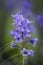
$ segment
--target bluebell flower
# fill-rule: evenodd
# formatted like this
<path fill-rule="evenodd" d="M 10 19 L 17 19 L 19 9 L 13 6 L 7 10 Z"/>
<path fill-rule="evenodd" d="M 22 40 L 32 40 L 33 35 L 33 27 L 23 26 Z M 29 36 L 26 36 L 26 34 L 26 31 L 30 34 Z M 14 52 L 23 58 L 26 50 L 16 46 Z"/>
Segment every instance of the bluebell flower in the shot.
<path fill-rule="evenodd" d="M 23 41 L 23 39 L 19 37 L 18 36 L 15 40 L 16 43 L 22 43 Z"/>
<path fill-rule="evenodd" d="M 21 13 L 19 11 L 19 13 L 15 15 L 11 15 L 13 19 L 14 20 L 20 22 L 18 21 L 23 21 L 24 18 L 23 17 Z"/>
<path fill-rule="evenodd" d="M 27 39 L 28 37 L 30 44 L 32 44 L 33 45 L 33 48 L 36 45 L 36 42 L 37 42 L 37 38 L 32 38 L 32 34 L 35 33 L 35 29 L 34 26 L 32 25 L 32 22 L 23 16 L 20 12 L 15 15 L 11 15 L 13 19 L 13 26 L 15 26 L 14 29 L 10 31 L 10 34 L 13 37 L 13 39 L 15 41 L 15 43 L 13 42 L 11 43 L 11 47 L 15 47 L 16 45 L 18 45 L 18 42 L 19 44 L 22 43 L 24 45 L 23 42 L 25 41 L 25 39 Z M 21 49 L 22 56 L 34 56 L 34 51 L 30 49 L 29 51 L 29 50 L 23 47 L 23 46 L 21 46 L 22 48 Z M 26 43 L 28 43 L 26 42 Z M 27 40 L 26 41 L 27 41 Z M 16 44 L 15 44 L 16 43 Z"/>
<path fill-rule="evenodd" d="M 34 51 L 33 50 L 29 50 L 28 52 L 28 56 L 34 56 Z"/>
<path fill-rule="evenodd" d="M 14 33 L 13 37 L 16 43 L 24 42 L 23 41 L 22 36 L 20 32 L 17 30 L 15 30 Z"/>
<path fill-rule="evenodd" d="M 28 50 L 24 48 L 21 50 L 22 56 L 28 56 Z"/>
<path fill-rule="evenodd" d="M 22 22 L 23 20 L 24 22 L 24 18 L 21 13 L 19 13 L 15 15 L 11 15 L 13 19 L 14 23 L 12 24 L 15 26 L 21 26 Z"/>
<path fill-rule="evenodd" d="M 25 18 L 24 20 L 24 24 L 27 25 L 32 23 L 33 22 L 29 22 L 31 21 Z"/>
<path fill-rule="evenodd" d="M 22 56 L 34 56 L 34 51 L 30 49 L 31 50 L 29 50 L 25 48 L 23 48 L 21 52 L 22 54 Z"/>
<path fill-rule="evenodd" d="M 28 26 L 28 24 L 33 23 L 28 20 L 29 19 L 24 18 L 22 14 L 20 12 L 19 14 L 13 15 L 11 15 L 13 19 L 14 23 L 12 24 L 15 26 L 23 26 L 21 27 L 25 26 L 23 25 Z"/>
<path fill-rule="evenodd" d="M 23 33 L 24 38 L 31 37 L 31 34 L 30 34 L 26 31 L 24 32 Z"/>
<path fill-rule="evenodd" d="M 28 29 L 28 25 L 32 23 L 27 19 L 23 17 L 21 13 L 19 13 L 15 15 L 11 15 L 13 19 L 15 19 L 14 25 L 17 26 L 16 31 L 14 33 L 14 39 L 15 37 L 18 41 L 18 37 L 20 41 L 21 40 L 23 39 L 20 37 L 24 37 L 22 38 L 26 37 L 24 38 L 31 36 L 29 33 L 31 31 Z M 19 34 L 19 35 L 18 36 L 18 34 Z"/>
<path fill-rule="evenodd" d="M 31 42 L 33 46 L 35 46 L 37 42 L 38 39 L 36 38 L 31 38 L 30 40 L 30 44 Z"/>
<path fill-rule="evenodd" d="M 14 36 L 14 30 L 10 30 L 9 34 L 12 36 Z"/>
<path fill-rule="evenodd" d="M 31 37 L 30 31 L 31 33 L 34 32 L 34 28 L 32 24 L 32 22 L 31 22 L 26 18 L 24 18 L 22 14 L 19 12 L 19 13 L 15 15 L 11 15 L 12 17 L 15 21 L 14 22 L 14 26 L 17 26 L 14 31 L 12 29 L 10 33 L 12 35 L 14 39 L 17 43 L 22 42 L 23 42 L 24 39 L 28 37 Z M 31 41 L 33 41 L 32 39 Z"/>
<path fill-rule="evenodd" d="M 17 46 L 16 42 L 15 44 L 14 41 L 12 41 L 11 44 L 11 48 L 13 48 Z"/>

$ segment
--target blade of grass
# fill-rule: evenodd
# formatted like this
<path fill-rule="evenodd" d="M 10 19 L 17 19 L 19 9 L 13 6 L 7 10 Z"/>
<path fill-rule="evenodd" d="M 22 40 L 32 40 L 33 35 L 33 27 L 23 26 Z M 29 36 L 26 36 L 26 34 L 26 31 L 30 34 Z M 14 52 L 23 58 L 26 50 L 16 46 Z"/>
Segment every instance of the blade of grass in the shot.
<path fill-rule="evenodd" d="M 21 54 L 16 54 L 18 55 L 14 55 L 12 56 L 0 63 L 0 65 L 3 64 L 3 63 L 8 61 L 8 60 L 13 58 Z"/>

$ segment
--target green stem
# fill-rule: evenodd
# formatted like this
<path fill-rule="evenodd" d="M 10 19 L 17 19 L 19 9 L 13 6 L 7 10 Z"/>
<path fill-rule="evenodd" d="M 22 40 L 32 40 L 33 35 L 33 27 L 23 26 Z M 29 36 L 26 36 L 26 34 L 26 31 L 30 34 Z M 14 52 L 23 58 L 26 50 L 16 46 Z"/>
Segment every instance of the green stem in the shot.
<path fill-rule="evenodd" d="M 22 65 L 24 65 L 24 57 L 23 60 Z"/>
<path fill-rule="evenodd" d="M 23 57 L 23 64 L 21 65 L 27 65 L 27 57 Z"/>

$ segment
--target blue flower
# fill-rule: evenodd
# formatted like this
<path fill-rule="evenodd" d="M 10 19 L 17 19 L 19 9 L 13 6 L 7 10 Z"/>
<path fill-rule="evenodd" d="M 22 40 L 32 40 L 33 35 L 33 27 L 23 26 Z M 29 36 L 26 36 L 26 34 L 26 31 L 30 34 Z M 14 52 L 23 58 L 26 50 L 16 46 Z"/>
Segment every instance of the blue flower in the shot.
<path fill-rule="evenodd" d="M 21 13 L 19 11 L 19 13 L 15 15 L 11 15 L 13 19 L 14 20 L 18 22 L 20 21 L 24 21 L 22 20 L 24 19 Z"/>
<path fill-rule="evenodd" d="M 13 19 L 14 23 L 12 24 L 15 26 L 22 26 L 23 28 L 24 24 L 26 26 L 29 26 L 27 25 L 31 23 L 28 19 L 24 18 L 22 14 L 20 13 L 19 13 L 15 15 L 11 15 Z"/>
<path fill-rule="evenodd" d="M 22 14 L 19 13 L 15 15 L 11 15 L 13 19 L 14 23 L 12 24 L 15 26 L 21 26 L 22 22 L 23 20 L 24 22 L 24 16 L 23 18 Z"/>
<path fill-rule="evenodd" d="M 36 45 L 36 42 L 37 42 L 37 38 L 32 38 L 32 34 L 35 33 L 36 30 L 35 30 L 34 26 L 32 25 L 32 22 L 29 20 L 27 18 L 23 17 L 23 15 L 21 13 L 18 13 L 16 15 L 11 15 L 13 19 L 13 24 L 15 26 L 14 29 L 10 31 L 10 34 L 13 37 L 14 42 L 11 42 L 11 46 L 12 48 L 15 47 L 18 43 L 22 43 L 22 45 L 25 39 L 27 39 L 28 37 L 29 41 L 33 45 L 33 47 Z M 23 46 L 21 46 L 22 48 L 21 49 L 22 56 L 34 56 L 34 51 L 30 49 L 30 50 L 29 50 L 23 47 Z M 26 43 L 27 43 L 27 40 L 26 40 Z M 16 42 L 14 43 L 14 42 Z M 16 43 L 16 44 L 15 43 Z"/>
<path fill-rule="evenodd" d="M 34 44 L 32 45 L 35 46 L 38 39 L 36 38 L 31 38 L 30 41 L 30 43 Z"/>
<path fill-rule="evenodd" d="M 28 50 L 24 48 L 21 50 L 22 56 L 28 56 Z"/>
<path fill-rule="evenodd" d="M 12 17 L 15 21 L 14 22 L 14 26 L 16 26 L 15 30 L 11 30 L 10 34 L 11 34 L 16 42 L 17 43 L 23 42 L 24 39 L 28 37 L 31 37 L 30 31 L 32 34 L 34 31 L 34 26 L 32 25 L 32 21 L 31 23 L 27 18 L 24 18 L 22 14 L 20 12 L 15 15 L 11 15 Z M 34 40 L 30 40 L 31 43 L 34 43 Z"/>
<path fill-rule="evenodd" d="M 31 37 L 31 33 L 30 35 L 27 31 L 24 31 L 23 34 L 24 38 Z"/>
<path fill-rule="evenodd" d="M 15 39 L 15 42 L 18 43 L 22 43 L 23 41 L 23 39 L 19 37 Z"/>
<path fill-rule="evenodd" d="M 14 25 L 17 26 L 14 31 L 11 31 L 11 33 L 13 36 L 15 40 L 16 42 L 17 40 L 17 43 L 21 41 L 22 42 L 24 38 L 29 37 L 32 35 L 28 33 L 31 31 L 28 29 L 28 25 L 32 23 L 27 19 L 23 17 L 21 13 L 19 13 L 15 15 L 12 15 L 12 18 L 15 19 Z"/>
<path fill-rule="evenodd" d="M 34 51 L 33 50 L 29 50 L 28 52 L 28 56 L 34 56 Z"/>
<path fill-rule="evenodd" d="M 34 51 L 30 49 L 31 50 L 29 50 L 25 48 L 23 48 L 21 52 L 22 54 L 22 56 L 34 56 Z"/>
<path fill-rule="evenodd" d="M 11 44 L 11 48 L 13 48 L 17 46 L 16 42 L 15 44 L 14 41 L 12 41 Z"/>
<path fill-rule="evenodd" d="M 12 36 L 14 36 L 14 30 L 12 30 L 8 33 Z"/>

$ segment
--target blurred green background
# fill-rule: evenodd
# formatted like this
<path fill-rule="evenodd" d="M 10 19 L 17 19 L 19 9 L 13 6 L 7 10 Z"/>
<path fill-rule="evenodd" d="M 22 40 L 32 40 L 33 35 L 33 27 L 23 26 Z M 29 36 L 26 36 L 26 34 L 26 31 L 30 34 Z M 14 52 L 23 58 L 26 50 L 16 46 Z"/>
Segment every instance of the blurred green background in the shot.
<path fill-rule="evenodd" d="M 13 6 L 9 9 L 9 7 L 6 6 L 6 2 L 7 0 L 0 0 L 0 65 L 22 65 L 22 60 L 23 59 L 22 56 L 19 55 L 20 56 L 14 57 L 10 59 L 8 61 L 7 58 L 12 57 L 13 55 L 16 55 L 17 53 L 20 54 L 19 51 L 17 48 L 16 49 L 14 48 L 14 49 L 10 49 L 10 43 L 12 41 L 12 38 L 9 36 L 9 30 L 12 29 L 11 23 L 12 23 L 12 18 L 11 18 L 11 15 L 13 11 L 12 11 L 12 8 Z M 41 27 L 35 22 L 37 31 L 38 30 L 38 41 L 36 47 L 35 47 L 35 56 L 34 57 L 28 57 L 27 64 L 26 65 L 43 65 L 43 27 Z M 43 0 L 31 0 L 32 3 L 33 3 L 33 9 L 32 10 L 35 14 L 39 14 L 42 13 L 43 14 Z M 17 10 L 16 7 L 14 6 L 14 12 L 16 12 Z M 3 61 L 6 60 L 6 62 Z M 3 47 L 3 46 L 5 46 Z M 9 47 L 7 48 L 7 47 Z M 17 57 L 19 57 L 17 58 Z M 17 3 L 16 3 L 17 4 Z M 21 60 L 21 61 L 20 60 Z M 20 62 L 19 61 L 20 61 Z"/>

